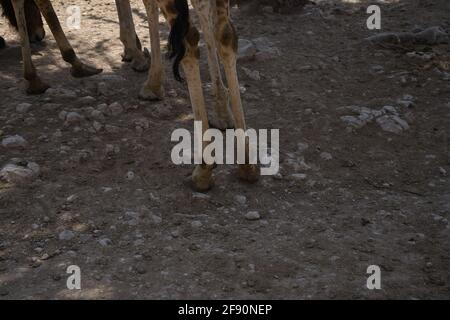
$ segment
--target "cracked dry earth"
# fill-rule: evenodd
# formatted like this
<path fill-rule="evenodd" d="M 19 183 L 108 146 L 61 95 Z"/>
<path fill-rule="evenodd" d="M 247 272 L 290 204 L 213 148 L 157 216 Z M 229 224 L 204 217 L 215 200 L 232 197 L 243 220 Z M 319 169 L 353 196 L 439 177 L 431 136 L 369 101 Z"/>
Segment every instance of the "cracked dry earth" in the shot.
<path fill-rule="evenodd" d="M 117 18 L 113 0 L 79 1 L 53 1 L 62 21 L 66 18 L 65 8 L 70 5 L 81 5 L 82 29 L 66 31 L 80 57 L 104 68 L 104 74 L 81 80 L 71 78 L 48 31 L 44 46 L 35 46 L 34 62 L 52 89 L 40 96 L 24 95 L 18 38 L 2 20 L 0 30 L 10 46 L 0 51 L 0 141 L 0 166 L 16 165 L 27 175 L 24 183 L 14 184 L 3 179 L 0 185 L 0 299 L 146 298 L 337 299 L 413 299 L 450 298 L 450 236 L 449 127 L 450 114 L 449 43 L 408 47 L 369 45 L 364 39 L 379 32 L 366 29 L 366 1 L 320 1 L 293 15 L 280 15 L 267 9 L 258 15 L 248 15 L 234 8 L 233 17 L 241 38 L 252 41 L 259 38 L 278 50 L 239 62 L 243 99 L 250 128 L 280 128 L 280 174 L 262 178 L 255 186 L 238 181 L 234 167 L 221 165 L 215 171 L 216 187 L 205 195 L 193 192 L 183 183 L 193 167 L 172 165 L 170 134 L 176 128 L 194 129 L 187 87 L 174 81 L 167 62 L 166 99 L 161 102 L 138 101 L 138 91 L 147 74 L 133 72 L 128 64 L 122 63 Z M 382 32 L 439 26 L 449 32 L 449 2 L 445 0 L 382 2 Z M 133 1 L 136 27 L 145 46 L 149 46 L 148 29 L 141 3 Z M 368 265 L 378 265 L 381 269 L 382 290 L 367 290 L 366 285 Z M 80 266 L 82 290 L 67 290 L 68 265 Z M 202 78 L 208 79 L 205 49 L 202 45 Z M 168 31 L 161 18 L 164 52 Z"/>

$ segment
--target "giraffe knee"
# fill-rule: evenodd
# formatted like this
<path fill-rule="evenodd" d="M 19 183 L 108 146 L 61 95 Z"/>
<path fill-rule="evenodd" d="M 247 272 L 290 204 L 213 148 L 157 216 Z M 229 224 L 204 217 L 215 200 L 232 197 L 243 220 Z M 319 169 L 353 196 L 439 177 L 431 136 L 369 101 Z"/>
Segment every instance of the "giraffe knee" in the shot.
<path fill-rule="evenodd" d="M 235 53 L 237 52 L 238 46 L 238 38 L 237 33 L 233 25 L 229 22 L 228 21 L 221 29 L 218 35 L 218 38 L 222 51 L 228 52 L 230 49 Z"/>
<path fill-rule="evenodd" d="M 199 59 L 200 55 L 200 50 L 199 52 L 198 44 L 200 40 L 200 35 L 198 29 L 194 26 L 191 25 L 185 37 L 185 41 L 187 45 L 186 48 L 186 53 L 185 57 L 189 57 Z"/>

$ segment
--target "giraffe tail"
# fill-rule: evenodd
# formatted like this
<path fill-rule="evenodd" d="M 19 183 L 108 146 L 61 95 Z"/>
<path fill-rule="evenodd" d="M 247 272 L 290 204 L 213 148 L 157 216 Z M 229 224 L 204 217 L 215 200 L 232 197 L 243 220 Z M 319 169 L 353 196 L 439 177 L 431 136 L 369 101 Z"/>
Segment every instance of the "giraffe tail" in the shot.
<path fill-rule="evenodd" d="M 33 0 L 25 0 L 24 6 L 27 25 L 27 29 L 29 36 L 31 42 L 41 41 L 45 36 L 45 32 L 41 15 L 39 10 L 37 6 Z M 13 0 L 0 0 L 0 6 L 2 9 L 2 15 L 7 18 L 11 26 L 16 30 L 18 30 L 18 27 L 14 10 L 12 3 Z"/>
<path fill-rule="evenodd" d="M 174 0 L 174 4 L 178 14 L 171 28 L 168 42 L 169 46 L 169 55 L 170 59 L 174 59 L 173 66 L 173 73 L 176 80 L 182 82 L 183 80 L 180 74 L 179 68 L 180 64 L 186 53 L 186 47 L 184 41 L 185 37 L 189 30 L 189 8 L 187 0 Z"/>
<path fill-rule="evenodd" d="M 2 8 L 2 15 L 7 18 L 11 26 L 13 26 L 17 31 L 17 23 L 14 10 L 12 4 L 11 0 L 0 0 L 0 5 Z"/>

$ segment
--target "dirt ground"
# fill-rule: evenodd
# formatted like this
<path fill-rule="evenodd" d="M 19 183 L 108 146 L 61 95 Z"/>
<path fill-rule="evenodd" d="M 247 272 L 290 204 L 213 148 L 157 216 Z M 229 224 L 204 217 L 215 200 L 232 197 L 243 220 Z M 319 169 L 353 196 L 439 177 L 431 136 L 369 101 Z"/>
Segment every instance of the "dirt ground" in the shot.
<path fill-rule="evenodd" d="M 230 298 L 249 299 L 450 299 L 450 156 L 450 85 L 449 78 L 450 44 L 374 47 L 363 39 L 381 31 L 366 29 L 366 1 L 324 1 L 289 15 L 264 11 L 259 15 L 247 15 L 234 8 L 232 13 L 240 38 L 251 40 L 265 36 L 281 53 L 275 57 L 240 62 L 239 70 L 247 119 L 250 128 L 280 128 L 280 175 L 263 177 L 255 186 L 238 181 L 234 166 L 220 165 L 215 171 L 216 186 L 206 194 L 195 193 L 184 183 L 194 167 L 173 165 L 170 159 L 172 130 L 182 127 L 192 130 L 192 114 L 186 85 L 175 82 L 167 62 L 166 99 L 162 102 L 139 101 L 137 93 L 147 74 L 134 72 L 127 63 L 122 62 L 115 2 L 69 0 L 52 2 L 64 22 L 68 5 L 82 5 L 82 29 L 66 31 L 79 57 L 105 69 L 102 75 L 80 80 L 71 78 L 48 29 L 45 46 L 35 46 L 34 64 L 53 89 L 38 97 L 24 94 L 18 38 L 2 19 L 0 30 L 10 47 L 0 51 L 0 139 L 18 134 L 29 143 L 23 149 L 0 147 L 0 164 L 35 162 L 40 166 L 39 176 L 25 185 L 0 184 L 0 299 L 63 299 L 67 298 L 166 299 Z M 450 2 L 446 0 L 382 1 L 382 32 L 439 26 L 449 31 Z M 346 122 L 356 109 L 350 105 L 378 110 L 391 105 L 406 124 L 397 133 L 385 131 L 375 119 L 357 128 Z M 149 47 L 148 27 L 141 2 L 133 1 L 136 28 L 145 46 Z M 378 265 L 381 269 L 382 290 L 367 290 L 367 266 Z M 118 102 L 125 111 L 93 120 L 90 115 L 95 107 Z M 82 290 L 67 290 L 68 265 L 80 266 Z M 204 44 L 202 48 L 202 73 L 206 83 L 208 77 Z M 64 112 L 76 112 L 83 117 L 64 122 Z M 244 214 L 257 210 L 261 219 L 247 220 Z M 166 52 L 167 27 L 162 23 L 162 43 Z M 248 77 L 248 70 L 259 72 L 260 77 Z M 425 53 L 415 58 L 413 51 Z"/>

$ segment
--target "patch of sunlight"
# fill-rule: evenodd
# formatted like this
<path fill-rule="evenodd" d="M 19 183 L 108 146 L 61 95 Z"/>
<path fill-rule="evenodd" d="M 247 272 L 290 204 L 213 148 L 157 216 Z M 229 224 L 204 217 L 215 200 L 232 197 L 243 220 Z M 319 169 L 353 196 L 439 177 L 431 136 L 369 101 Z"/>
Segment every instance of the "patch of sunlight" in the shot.
<path fill-rule="evenodd" d="M 81 290 L 74 290 L 64 289 L 60 291 L 56 294 L 56 299 L 112 299 L 114 295 L 114 291 L 111 287 L 107 287 L 103 285 L 101 285 L 96 288 L 87 288 L 83 287 L 83 283 L 81 283 Z"/>
<path fill-rule="evenodd" d="M 183 122 L 189 121 L 194 119 L 194 117 L 192 113 L 188 113 L 190 114 L 183 114 L 178 117 L 177 117 L 176 121 Z"/>

